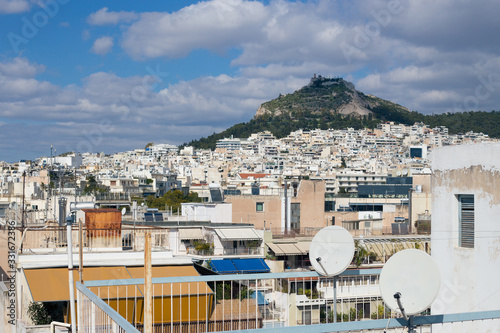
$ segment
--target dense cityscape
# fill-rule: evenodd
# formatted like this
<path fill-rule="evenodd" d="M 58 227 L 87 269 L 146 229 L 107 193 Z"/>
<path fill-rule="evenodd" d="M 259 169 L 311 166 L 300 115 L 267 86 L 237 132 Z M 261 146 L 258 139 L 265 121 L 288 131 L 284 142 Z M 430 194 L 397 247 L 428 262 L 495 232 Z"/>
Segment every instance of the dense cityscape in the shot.
<path fill-rule="evenodd" d="M 500 332 L 500 96 L 499 1 L 443 1 L 234 0 L 134 1 L 0 0 L 0 30 L 4 43 L 0 43 L 0 333 L 195 333 L 216 332 L 280 333 L 309 332 L 397 333 Z"/>

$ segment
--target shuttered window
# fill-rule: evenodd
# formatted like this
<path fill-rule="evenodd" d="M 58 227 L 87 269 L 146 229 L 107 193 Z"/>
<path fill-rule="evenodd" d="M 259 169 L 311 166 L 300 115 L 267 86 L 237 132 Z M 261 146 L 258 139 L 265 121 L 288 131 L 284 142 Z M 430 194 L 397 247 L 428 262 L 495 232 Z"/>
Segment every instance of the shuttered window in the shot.
<path fill-rule="evenodd" d="M 474 195 L 458 195 L 459 205 L 459 229 L 460 227 L 459 236 L 459 247 L 474 248 Z"/>

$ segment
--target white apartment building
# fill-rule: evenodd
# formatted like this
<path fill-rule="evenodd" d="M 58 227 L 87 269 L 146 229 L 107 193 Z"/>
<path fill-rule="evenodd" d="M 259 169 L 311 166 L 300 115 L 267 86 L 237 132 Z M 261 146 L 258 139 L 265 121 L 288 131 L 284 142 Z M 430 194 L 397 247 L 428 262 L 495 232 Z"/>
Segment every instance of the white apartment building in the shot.
<path fill-rule="evenodd" d="M 500 214 L 500 143 L 485 143 L 437 148 L 431 154 L 433 178 L 432 182 L 433 200 L 432 223 L 432 256 L 440 268 L 442 280 L 440 293 L 432 306 L 432 314 L 442 314 L 496 310 L 500 310 L 500 226 L 498 218 Z M 443 332 L 500 332 L 500 320 L 493 320 L 451 324 L 445 327 Z"/>

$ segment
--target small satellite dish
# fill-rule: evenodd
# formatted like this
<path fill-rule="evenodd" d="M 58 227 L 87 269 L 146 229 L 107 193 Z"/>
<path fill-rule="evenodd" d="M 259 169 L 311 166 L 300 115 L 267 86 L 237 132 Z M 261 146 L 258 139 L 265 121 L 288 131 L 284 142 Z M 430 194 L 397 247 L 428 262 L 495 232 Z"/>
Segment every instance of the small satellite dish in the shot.
<path fill-rule="evenodd" d="M 414 249 L 408 249 L 396 253 L 385 264 L 380 275 L 379 285 L 382 297 L 386 305 L 394 311 L 399 311 L 399 307 L 396 300 L 395 295 L 399 293 L 400 301 L 407 315 L 412 315 L 417 314 L 425 310 L 430 306 L 437 296 L 440 288 L 440 282 L 441 278 L 439 269 L 433 258 L 423 251 Z"/>
<path fill-rule="evenodd" d="M 121 211 L 121 214 L 122 216 L 125 215 L 126 211 L 126 209 L 124 206 Z"/>
<path fill-rule="evenodd" d="M 326 276 L 334 276 L 343 272 L 349 265 L 352 261 L 354 254 L 355 247 L 353 238 L 349 231 L 342 227 L 338 226 L 329 226 L 320 230 L 314 237 L 310 245 L 309 254 L 310 261 L 314 269 L 320 274 Z"/>

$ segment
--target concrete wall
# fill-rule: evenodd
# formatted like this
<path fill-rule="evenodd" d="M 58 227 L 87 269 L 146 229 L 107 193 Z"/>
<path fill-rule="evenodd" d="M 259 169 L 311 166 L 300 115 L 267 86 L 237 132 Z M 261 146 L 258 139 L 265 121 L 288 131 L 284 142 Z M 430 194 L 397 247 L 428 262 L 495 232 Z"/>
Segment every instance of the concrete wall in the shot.
<path fill-rule="evenodd" d="M 500 309 L 500 184 L 500 143 L 479 144 L 445 147 L 434 150 L 431 155 L 433 176 L 432 183 L 433 204 L 432 221 L 432 255 L 440 268 L 442 279 L 440 294 L 432 306 L 432 313 L 437 314 L 476 311 L 496 310 Z M 474 248 L 459 247 L 459 211 L 458 194 L 474 194 L 474 205 L 475 241 Z M 450 325 L 449 332 L 458 332 L 457 327 L 463 332 L 500 332 L 500 320 Z"/>
<path fill-rule="evenodd" d="M 232 203 L 233 217 L 233 222 L 237 223 L 240 222 L 254 224 L 256 229 L 263 229 L 265 220 L 266 229 L 272 228 L 274 232 L 284 228 L 284 198 L 277 195 L 241 195 L 237 196 L 227 196 L 226 201 Z M 324 199 L 325 185 L 324 181 L 310 180 L 302 180 L 298 187 L 296 197 L 288 196 L 288 206 L 292 203 L 300 203 L 300 229 L 314 227 L 321 228 L 326 226 L 327 216 L 324 211 Z M 260 212 L 256 212 L 256 204 L 259 202 L 264 203 L 264 211 Z M 290 223 L 290 209 L 288 209 L 289 221 Z"/>
<path fill-rule="evenodd" d="M 232 205 L 229 203 L 205 204 L 197 203 L 182 203 L 182 215 L 187 216 L 188 220 L 193 221 L 210 221 L 214 223 L 232 223 Z"/>
<path fill-rule="evenodd" d="M 327 222 L 326 221 L 324 212 L 325 190 L 325 181 L 309 180 L 300 182 L 297 193 L 297 197 L 291 199 L 291 203 L 300 203 L 300 225 L 301 229 L 319 227 L 325 227 Z"/>
<path fill-rule="evenodd" d="M 257 229 L 263 229 L 265 220 L 267 230 L 272 226 L 273 229 L 280 228 L 281 224 L 281 198 L 278 196 L 266 196 L 256 195 L 252 196 L 248 195 L 242 195 L 238 196 L 227 196 L 226 201 L 232 203 L 232 218 L 234 223 L 253 223 Z M 264 203 L 264 211 L 260 212 L 256 212 L 256 205 L 258 201 Z"/>

